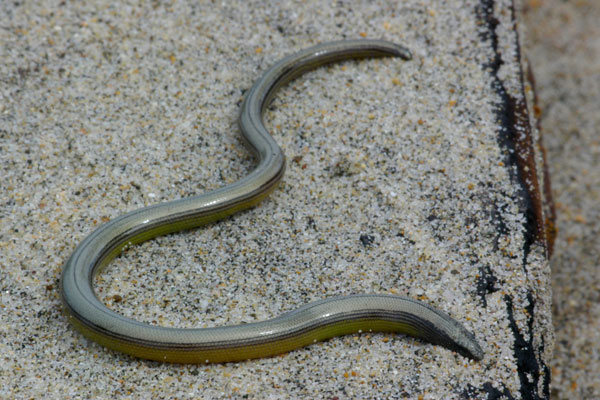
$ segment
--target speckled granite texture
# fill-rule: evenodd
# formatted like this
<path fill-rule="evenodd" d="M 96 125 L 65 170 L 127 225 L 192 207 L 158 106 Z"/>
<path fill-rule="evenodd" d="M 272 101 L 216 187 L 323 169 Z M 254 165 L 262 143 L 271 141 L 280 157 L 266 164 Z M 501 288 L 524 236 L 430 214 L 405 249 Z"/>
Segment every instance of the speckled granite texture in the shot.
<path fill-rule="evenodd" d="M 223 2 L 115 3 L 102 1 L 74 4 L 63 2 L 0 3 L 0 187 L 1 398 L 502 398 L 546 398 L 549 392 L 549 362 L 553 345 L 547 253 L 549 202 L 546 196 L 538 132 L 533 116 L 533 91 L 522 70 L 516 12 L 510 1 L 450 1 L 386 2 Z M 360 37 L 383 38 L 404 44 L 413 51 L 414 60 L 383 59 L 344 63 L 312 72 L 282 89 L 266 114 L 265 121 L 288 156 L 288 170 L 280 187 L 259 207 L 204 229 L 168 236 L 135 247 L 114 262 L 95 282 L 99 297 L 118 312 L 152 324 L 183 327 L 208 326 L 265 319 L 326 296 L 368 292 L 405 294 L 425 301 L 447 312 L 475 333 L 487 356 L 476 363 L 445 349 L 403 335 L 377 334 L 350 335 L 277 357 L 234 364 L 201 366 L 163 364 L 135 359 L 102 348 L 73 331 L 62 314 L 58 288 L 61 267 L 79 241 L 99 224 L 138 207 L 210 190 L 246 175 L 253 162 L 241 143 L 236 121 L 243 93 L 267 67 L 288 53 L 324 41 Z"/>

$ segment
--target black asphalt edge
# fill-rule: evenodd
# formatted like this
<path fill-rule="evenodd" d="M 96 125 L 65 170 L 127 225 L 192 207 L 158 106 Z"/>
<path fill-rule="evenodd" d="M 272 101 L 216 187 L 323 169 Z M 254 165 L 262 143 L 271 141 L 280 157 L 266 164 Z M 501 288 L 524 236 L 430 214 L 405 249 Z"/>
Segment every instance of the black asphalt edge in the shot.
<path fill-rule="evenodd" d="M 501 101 L 496 106 L 497 121 L 500 128 L 498 132 L 498 142 L 505 151 L 505 164 L 511 180 L 519 188 L 517 201 L 521 210 L 525 216 L 524 229 L 523 257 L 521 261 L 522 268 L 526 274 L 527 260 L 533 244 L 537 242 L 547 248 L 545 224 L 534 160 L 532 135 L 528 111 L 524 93 L 521 99 L 517 99 L 509 94 L 499 74 L 503 61 L 496 29 L 500 23 L 494 13 L 495 0 L 481 0 L 476 12 L 481 28 L 481 39 L 490 43 L 494 53 L 490 60 L 483 67 L 488 70 L 492 79 L 491 85 Z M 528 335 L 520 332 L 513 315 L 513 297 L 504 295 L 509 321 L 509 327 L 513 333 L 514 341 L 513 353 L 516 360 L 520 385 L 520 397 L 524 399 L 549 399 L 550 370 L 537 355 L 544 354 L 544 342 L 535 349 L 533 341 L 536 299 L 530 287 L 526 294 L 529 305 L 526 307 Z M 485 394 L 488 399 L 515 398 L 505 386 L 501 390 L 494 387 L 491 382 L 486 382 L 480 389 L 470 386 L 462 395 L 466 398 L 477 398 L 476 393 Z M 481 271 L 482 275 L 477 283 L 478 293 L 485 301 L 485 294 L 494 291 L 497 279 L 489 267 Z M 515 57 L 520 64 L 521 50 L 518 38 L 518 32 L 514 32 L 517 38 L 515 45 L 517 50 Z M 515 7 L 513 2 L 510 8 L 512 21 L 516 29 Z M 519 71 L 521 87 L 524 91 L 524 80 L 522 67 Z"/>

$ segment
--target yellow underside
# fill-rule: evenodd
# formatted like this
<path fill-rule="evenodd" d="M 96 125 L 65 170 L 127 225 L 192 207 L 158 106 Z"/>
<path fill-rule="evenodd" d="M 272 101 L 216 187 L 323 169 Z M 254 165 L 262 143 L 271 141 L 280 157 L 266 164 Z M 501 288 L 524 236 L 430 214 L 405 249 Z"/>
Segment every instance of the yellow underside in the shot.
<path fill-rule="evenodd" d="M 391 332 L 404 333 L 413 336 L 417 335 L 417 331 L 412 327 L 405 324 L 379 320 L 371 320 L 365 319 L 341 322 L 318 328 L 293 337 L 262 344 L 220 349 L 200 350 L 191 348 L 186 350 L 178 349 L 155 348 L 128 342 L 106 336 L 91 329 L 76 319 L 71 317 L 71 321 L 77 330 L 90 339 L 108 348 L 141 358 L 165 362 L 180 363 L 217 363 L 237 361 L 274 356 L 294 350 L 329 338 L 360 332 Z"/>
<path fill-rule="evenodd" d="M 234 214 L 257 205 L 273 191 L 277 185 L 273 186 L 256 195 L 256 196 L 244 202 L 240 202 L 224 210 L 193 219 L 190 219 L 178 222 L 169 223 L 144 232 L 136 236 L 130 238 L 121 246 L 117 247 L 104 257 L 95 272 L 100 273 L 112 260 L 126 249 L 134 245 L 139 244 L 156 237 L 196 228 L 213 223 L 226 218 Z"/>

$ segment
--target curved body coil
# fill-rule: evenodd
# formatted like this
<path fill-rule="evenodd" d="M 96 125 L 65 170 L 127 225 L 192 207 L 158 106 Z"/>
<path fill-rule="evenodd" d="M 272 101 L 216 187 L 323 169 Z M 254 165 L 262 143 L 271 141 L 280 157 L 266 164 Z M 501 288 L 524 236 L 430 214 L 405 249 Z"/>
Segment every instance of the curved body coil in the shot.
<path fill-rule="evenodd" d="M 202 363 L 236 361 L 275 355 L 336 336 L 363 331 L 382 331 L 406 333 L 449 348 L 475 359 L 481 359 L 484 355 L 474 336 L 449 316 L 421 302 L 405 297 L 385 295 L 356 295 L 329 298 L 308 304 L 276 318 L 260 322 L 213 328 L 183 329 L 154 326 L 132 320 L 110 310 L 97 298 L 93 290 L 93 276 L 123 250 L 130 246 L 164 234 L 193 228 L 213 222 L 256 204 L 270 193 L 284 175 L 286 157 L 264 126 L 262 114 L 277 89 L 301 74 L 325 64 L 347 59 L 384 56 L 394 56 L 410 59 L 410 52 L 402 46 L 379 40 L 356 40 L 326 43 L 299 52 L 284 58 L 264 73 L 248 92 L 243 103 L 239 123 L 243 136 L 258 160 L 257 166 L 249 175 L 234 183 L 204 194 L 147 207 L 125 214 L 101 226 L 82 241 L 65 265 L 61 281 L 63 302 L 70 322 L 87 337 L 109 348 L 143 358 L 169 362 Z"/>

